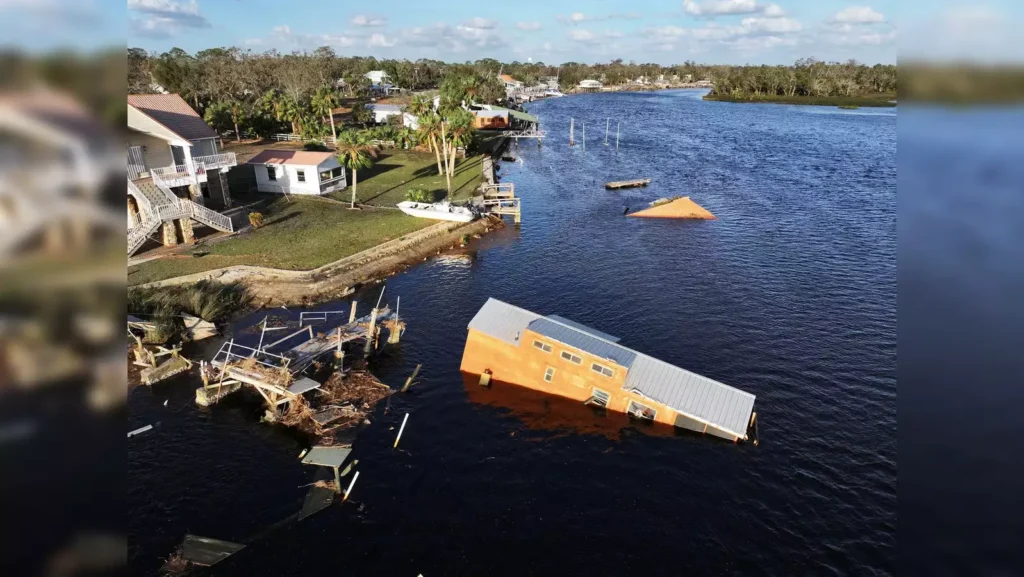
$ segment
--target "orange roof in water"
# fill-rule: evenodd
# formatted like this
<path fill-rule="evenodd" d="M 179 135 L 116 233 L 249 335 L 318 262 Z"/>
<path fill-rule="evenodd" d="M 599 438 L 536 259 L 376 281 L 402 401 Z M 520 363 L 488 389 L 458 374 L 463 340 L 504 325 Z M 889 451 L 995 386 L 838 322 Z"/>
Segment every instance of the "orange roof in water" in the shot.
<path fill-rule="evenodd" d="M 714 215 L 693 201 L 688 197 L 681 197 L 666 203 L 651 207 L 628 215 L 629 216 L 652 218 L 661 218 L 698 219 L 713 220 L 717 218 Z"/>

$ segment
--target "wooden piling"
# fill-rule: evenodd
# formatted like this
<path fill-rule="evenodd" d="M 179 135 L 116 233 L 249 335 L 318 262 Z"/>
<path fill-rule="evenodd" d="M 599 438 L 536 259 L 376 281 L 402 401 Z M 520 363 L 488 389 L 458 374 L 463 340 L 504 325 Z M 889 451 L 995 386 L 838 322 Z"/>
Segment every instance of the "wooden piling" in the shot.
<path fill-rule="evenodd" d="M 360 472 L 356 471 L 350 484 L 346 490 L 342 502 L 346 502 L 349 497 L 351 491 L 355 484 Z"/>
<path fill-rule="evenodd" d="M 414 380 L 420 371 L 423 364 L 418 364 L 413 372 L 407 379 L 404 385 L 401 390 L 401 392 L 406 392 L 413 383 Z"/>
<path fill-rule="evenodd" d="M 397 446 L 401 437 L 409 417 L 409 413 L 406 413 L 401 426 L 397 435 L 394 443 L 393 448 L 397 448 Z"/>
<path fill-rule="evenodd" d="M 364 346 L 364 358 L 369 356 L 374 345 L 376 329 L 376 322 L 378 311 L 375 307 L 371 312 L 371 316 L 366 334 Z"/>
<path fill-rule="evenodd" d="M 354 322 L 356 318 L 357 303 L 358 302 L 354 300 L 351 304 L 351 309 L 350 314 L 349 321 L 348 321 L 350 324 Z"/>

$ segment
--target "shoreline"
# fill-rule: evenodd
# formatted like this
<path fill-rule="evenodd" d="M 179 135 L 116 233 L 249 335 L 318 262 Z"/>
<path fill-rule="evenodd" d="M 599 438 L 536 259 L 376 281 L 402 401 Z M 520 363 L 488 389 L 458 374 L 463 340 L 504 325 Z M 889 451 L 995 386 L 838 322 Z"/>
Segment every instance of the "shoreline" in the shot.
<path fill-rule="evenodd" d="M 890 99 L 863 97 L 809 97 L 805 96 L 787 97 L 760 97 L 750 98 L 725 96 L 708 94 L 703 97 L 704 101 L 737 103 L 780 104 L 811 106 L 845 107 L 882 108 L 896 108 L 898 104 Z"/>
<path fill-rule="evenodd" d="M 378 281 L 441 252 L 458 247 L 463 236 L 481 235 L 505 226 L 504 221 L 496 216 L 486 216 L 470 223 L 440 222 L 399 239 L 393 240 L 311 270 L 300 271 L 245 265 L 239 265 L 190 274 L 133 286 L 128 288 L 155 288 L 195 283 L 204 280 L 227 283 L 239 282 L 245 285 L 254 297 L 254 309 L 265 308 L 269 306 L 310 304 L 338 298 L 347 294 L 357 285 Z"/>

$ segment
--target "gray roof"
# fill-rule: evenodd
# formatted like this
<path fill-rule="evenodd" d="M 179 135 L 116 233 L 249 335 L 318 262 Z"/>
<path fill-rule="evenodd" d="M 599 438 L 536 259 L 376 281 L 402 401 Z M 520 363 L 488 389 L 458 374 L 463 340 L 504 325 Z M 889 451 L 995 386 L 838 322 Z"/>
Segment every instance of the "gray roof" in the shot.
<path fill-rule="evenodd" d="M 542 316 L 492 298 L 488 300 L 469 323 L 469 328 L 479 331 L 513 345 L 519 345 L 519 337 L 524 329 L 532 322 Z"/>
<path fill-rule="evenodd" d="M 616 343 L 621 339 L 611 335 L 586 326 L 557 315 L 551 315 L 547 315 L 547 318 L 569 326 L 576 329 L 590 334 L 597 337 Z"/>
<path fill-rule="evenodd" d="M 608 359 L 623 367 L 629 368 L 637 356 L 636 352 L 594 335 L 591 328 L 587 332 L 545 316 L 532 322 L 527 326 L 530 330 L 557 341 L 604 359 Z"/>
<path fill-rule="evenodd" d="M 351 447 L 340 447 L 316 446 L 311 448 L 307 455 L 300 461 L 304 464 L 309 464 L 333 467 L 337 468 L 341 466 L 352 451 Z"/>
<path fill-rule="evenodd" d="M 746 432 L 755 399 L 754 395 L 686 370 L 617 344 L 617 338 L 555 315 L 545 317 L 495 299 L 490 298 L 469 323 L 468 327 L 517 346 L 523 330 L 528 328 L 544 336 L 599 357 L 609 359 L 628 369 L 623 388 L 670 407 L 682 414 L 742 438 Z"/>
<path fill-rule="evenodd" d="M 635 391 L 646 397 L 675 409 L 684 414 L 742 438 L 745 436 L 756 396 L 643 354 L 638 353 L 627 373 L 624 389 Z"/>

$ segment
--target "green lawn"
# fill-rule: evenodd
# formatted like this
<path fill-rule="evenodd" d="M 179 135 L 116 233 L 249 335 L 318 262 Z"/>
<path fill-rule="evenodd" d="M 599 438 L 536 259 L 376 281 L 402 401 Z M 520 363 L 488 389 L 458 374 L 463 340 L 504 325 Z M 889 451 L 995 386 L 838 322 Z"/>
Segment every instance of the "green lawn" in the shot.
<path fill-rule="evenodd" d="M 145 262 L 128 270 L 128 284 L 133 285 L 234 265 L 251 265 L 294 270 L 309 270 L 421 229 L 437 222 L 408 216 L 396 210 L 369 210 L 353 211 L 334 203 L 292 196 L 291 202 L 281 197 L 262 210 L 265 220 L 265 226 L 208 246 L 199 246 L 193 252 L 209 252 L 199 258 L 187 253 Z"/>
<path fill-rule="evenodd" d="M 128 269 L 128 284 L 133 285 L 235 265 L 252 265 L 294 270 L 309 270 L 421 229 L 437 222 L 408 216 L 396 210 L 373 210 L 351 211 L 338 204 L 293 195 L 291 202 L 282 197 L 274 198 L 267 207 L 257 208 L 264 216 L 266 224 L 262 227 L 207 246 L 199 245 L 193 252 L 209 252 L 197 258 L 188 253 L 148 261 Z M 434 154 L 399 150 L 384 150 L 373 167 L 359 171 L 358 201 L 363 204 L 392 207 L 405 199 L 406 191 L 413 186 L 423 186 L 443 194 L 446 188 L 445 179 L 437 174 Z M 453 201 L 466 200 L 473 195 L 482 179 L 481 170 L 482 156 L 473 156 L 466 159 L 457 159 L 453 182 Z M 352 187 L 328 195 L 337 200 L 349 201 Z"/>
<path fill-rule="evenodd" d="M 406 199 L 406 191 L 417 185 L 436 192 L 438 198 L 442 198 L 446 191 L 446 178 L 438 174 L 435 154 L 422 152 L 391 149 L 384 149 L 372 167 L 358 171 L 357 201 L 366 204 L 392 207 Z M 463 201 L 472 197 L 482 180 L 482 156 L 478 155 L 464 159 L 458 158 L 452 181 L 452 202 Z M 348 202 L 351 198 L 351 178 L 349 188 L 328 194 L 333 198 Z"/>

